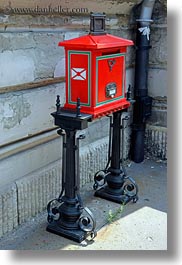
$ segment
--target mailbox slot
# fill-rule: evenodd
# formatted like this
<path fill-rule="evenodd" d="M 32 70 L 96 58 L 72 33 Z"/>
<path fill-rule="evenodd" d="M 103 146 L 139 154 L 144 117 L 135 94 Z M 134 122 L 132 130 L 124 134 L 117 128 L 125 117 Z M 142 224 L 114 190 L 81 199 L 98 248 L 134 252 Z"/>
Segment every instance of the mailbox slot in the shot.
<path fill-rule="evenodd" d="M 102 52 L 102 55 L 109 55 L 116 54 L 120 53 L 120 49 L 118 49 L 114 51 L 110 51 Z"/>

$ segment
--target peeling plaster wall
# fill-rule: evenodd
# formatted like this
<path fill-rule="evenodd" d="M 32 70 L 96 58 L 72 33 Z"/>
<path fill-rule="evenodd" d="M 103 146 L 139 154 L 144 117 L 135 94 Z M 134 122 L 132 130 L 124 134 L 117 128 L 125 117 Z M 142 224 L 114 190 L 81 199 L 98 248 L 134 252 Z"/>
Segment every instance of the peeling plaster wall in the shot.
<path fill-rule="evenodd" d="M 1 99 L 1 108 L 2 108 L 1 112 L 3 117 L 0 121 L 3 129 L 7 129 L 9 130 L 15 127 L 17 124 L 20 125 L 24 117 L 25 118 L 26 118 L 31 114 L 30 105 L 25 99 L 23 95 L 20 94 L 20 95 L 13 96 L 13 98 L 8 97 L 5 102 L 5 98 Z"/>
<path fill-rule="evenodd" d="M 9 142 L 17 140 L 53 127 L 54 122 L 52 116 L 49 114 L 55 110 L 55 98 L 58 93 L 61 97 L 61 103 L 65 102 L 65 93 L 64 84 L 62 83 L 36 89 L 23 91 L 19 92 L 10 93 L 6 93 L 0 96 L 0 128 L 1 134 L 0 141 L 0 145 L 5 144 Z"/>
<path fill-rule="evenodd" d="M 55 103 L 56 95 L 60 94 L 62 106 L 65 101 L 65 83 L 52 84 L 27 90 L 26 83 L 33 82 L 55 77 L 65 76 L 65 68 L 64 49 L 58 46 L 58 42 L 88 34 L 89 28 L 89 14 L 68 15 L 61 14 L 42 14 L 38 15 L 24 14 L 5 14 L 0 3 L 0 147 L 0 236 L 4 234 L 46 207 L 46 203 L 52 192 L 53 198 L 60 190 L 52 187 L 54 180 L 60 183 L 61 148 L 61 138 L 57 137 L 56 130 L 54 130 L 54 121 L 50 113 L 55 111 Z M 147 124 L 146 139 L 146 154 L 166 160 L 167 126 L 167 90 L 166 86 L 167 72 L 167 33 L 166 0 L 156 0 L 153 16 L 154 21 L 151 27 L 151 45 L 149 67 L 149 95 L 153 97 L 152 115 Z M 80 162 L 81 172 L 81 185 L 89 181 L 93 181 L 93 171 L 105 166 L 107 156 L 100 156 L 101 149 L 107 154 L 109 121 L 107 117 L 97 120 L 90 124 L 88 129 L 84 131 L 86 139 L 81 142 Z M 85 0 L 84 5 L 90 11 L 106 12 L 107 16 L 106 25 L 107 31 L 111 34 L 125 38 L 132 39 L 135 43 L 136 15 L 138 11 L 135 7 L 140 1 L 129 0 L 125 1 L 96 0 L 90 1 Z M 129 47 L 126 59 L 126 88 L 130 84 L 134 88 L 135 47 Z M 7 204 L 10 208 L 16 206 L 6 226 L 1 217 Z M 126 133 L 124 156 L 128 158 L 129 152 L 130 128 L 128 127 Z M 20 85 L 24 84 L 20 91 L 12 90 L 7 93 L 1 93 L 1 89 L 12 86 Z M 66 5 L 83 7 L 83 1 L 61 1 Z M 26 194 L 35 194 L 31 198 L 33 210 L 27 210 L 28 200 L 22 196 Z M 7 5 L 7 1 L 3 1 L 3 8 Z M 128 124 L 128 126 L 132 123 L 132 114 Z M 29 1 L 29 5 L 35 4 L 35 1 Z M 46 195 L 41 185 L 45 185 Z M 42 1 L 43 5 L 50 1 Z M 40 199 L 40 205 L 36 202 Z M 11 0 L 12 5 L 16 2 Z"/>

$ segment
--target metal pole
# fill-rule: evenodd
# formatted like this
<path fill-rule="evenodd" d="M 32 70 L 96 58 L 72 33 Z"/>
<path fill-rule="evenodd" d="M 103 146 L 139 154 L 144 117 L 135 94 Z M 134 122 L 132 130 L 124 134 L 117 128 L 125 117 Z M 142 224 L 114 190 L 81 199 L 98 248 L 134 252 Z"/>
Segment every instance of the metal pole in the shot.
<path fill-rule="evenodd" d="M 110 167 L 107 169 L 97 172 L 94 178 L 95 182 L 94 189 L 96 189 L 95 196 L 112 201 L 123 204 L 125 204 L 132 200 L 136 202 L 138 198 L 137 194 L 138 190 L 137 186 L 134 180 L 126 175 L 126 170 L 121 165 L 121 133 L 121 129 L 124 130 L 123 121 L 121 127 L 121 117 L 123 110 L 113 113 L 113 123 L 110 124 L 110 132 L 112 130 L 112 145 L 111 160 Z M 103 184 L 100 185 L 101 180 Z M 122 133 L 122 137 L 125 135 Z M 122 142 L 124 142 L 124 139 L 122 139 Z M 98 187 L 102 187 L 98 189 Z"/>
<path fill-rule="evenodd" d="M 75 169 L 76 171 L 75 162 L 76 162 L 75 159 L 76 151 L 77 147 L 75 141 L 76 131 L 74 131 L 66 130 L 66 174 L 65 193 L 65 197 L 69 198 L 70 199 L 74 199 L 76 196 L 75 182 L 76 174 Z"/>
<path fill-rule="evenodd" d="M 62 186 L 62 190 L 58 198 L 54 199 L 49 202 L 47 206 L 48 216 L 48 222 L 47 231 L 51 232 L 78 242 L 81 242 L 89 236 L 93 239 L 96 236 L 95 227 L 96 222 L 94 217 L 90 210 L 86 207 L 83 207 L 82 201 L 79 192 L 80 177 L 79 172 L 79 140 L 84 138 L 82 134 L 79 138 L 76 138 L 76 134 L 77 130 L 81 130 L 88 127 L 88 121 L 91 117 L 87 114 L 81 114 L 77 109 L 77 114 L 67 111 L 61 111 L 59 103 L 59 96 L 57 96 L 57 111 L 51 115 L 55 118 L 55 125 L 57 125 L 62 129 L 58 130 L 58 135 L 63 135 L 63 158 Z M 82 215 L 85 211 L 86 215 Z M 58 205 L 54 206 L 56 202 Z M 65 133 L 63 134 L 63 129 Z M 79 107 L 79 101 L 78 104 Z"/>
<path fill-rule="evenodd" d="M 111 162 L 111 166 L 110 171 L 111 169 L 111 168 L 115 170 L 119 170 L 119 174 L 120 172 L 120 158 L 121 140 L 121 116 L 122 112 L 120 111 L 113 113 L 113 127 L 112 144 L 112 153 Z"/>

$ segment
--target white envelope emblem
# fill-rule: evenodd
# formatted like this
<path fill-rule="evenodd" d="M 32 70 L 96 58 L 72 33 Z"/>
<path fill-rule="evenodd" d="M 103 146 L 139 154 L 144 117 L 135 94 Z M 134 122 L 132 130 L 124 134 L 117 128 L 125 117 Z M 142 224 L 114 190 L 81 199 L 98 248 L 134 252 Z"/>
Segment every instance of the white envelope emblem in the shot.
<path fill-rule="evenodd" d="M 73 78 L 75 80 L 86 80 L 86 69 L 82 68 L 72 68 L 71 71 L 71 78 Z"/>

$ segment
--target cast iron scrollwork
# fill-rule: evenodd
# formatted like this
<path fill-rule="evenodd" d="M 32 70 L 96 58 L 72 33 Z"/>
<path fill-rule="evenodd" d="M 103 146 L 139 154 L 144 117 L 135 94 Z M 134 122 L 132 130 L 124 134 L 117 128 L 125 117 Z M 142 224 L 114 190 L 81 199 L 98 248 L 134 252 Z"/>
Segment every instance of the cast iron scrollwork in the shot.
<path fill-rule="evenodd" d="M 122 156 L 120 160 L 120 169 L 117 173 L 118 177 L 121 181 L 121 187 L 119 187 L 120 191 L 119 190 L 122 199 L 121 200 L 124 204 L 130 201 L 137 202 L 138 198 L 138 187 L 136 183 L 132 177 L 128 176 L 126 170 L 124 166 L 124 161 L 123 157 L 124 157 L 123 151 L 124 141 L 124 132 L 125 126 L 124 122 L 130 118 L 126 115 L 122 120 L 122 126 L 121 124 L 120 128 L 122 131 Z M 96 190 L 100 190 L 103 188 L 107 187 L 107 184 L 109 175 L 115 174 L 112 176 L 114 177 L 116 173 L 114 173 L 113 169 L 111 169 L 110 165 L 112 153 L 111 152 L 112 146 L 111 142 L 113 130 L 113 123 L 112 116 L 108 116 L 110 119 L 109 143 L 108 154 L 108 160 L 105 169 L 96 172 L 94 176 L 94 182 L 93 189 Z"/>

